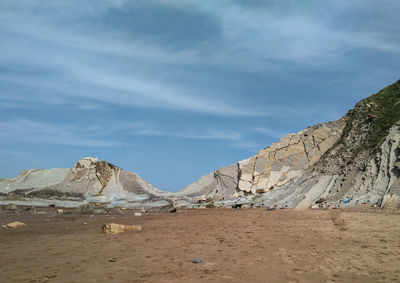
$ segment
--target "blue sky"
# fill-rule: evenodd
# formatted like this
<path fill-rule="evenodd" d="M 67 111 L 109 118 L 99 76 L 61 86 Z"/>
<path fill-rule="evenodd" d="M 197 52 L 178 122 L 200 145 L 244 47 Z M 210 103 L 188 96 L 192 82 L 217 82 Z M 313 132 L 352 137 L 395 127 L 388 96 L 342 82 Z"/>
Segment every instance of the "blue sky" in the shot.
<path fill-rule="evenodd" d="M 82 157 L 95 156 L 137 173 L 154 185 L 165 190 L 178 190 L 220 167 L 248 158 L 284 135 L 318 123 L 338 119 L 354 106 L 356 102 L 400 78 L 400 0 L 360 0 L 302 1 L 294 0 L 250 1 L 181 0 L 107 1 L 27 1 L 0 0 L 0 177 L 15 177 L 22 169 L 37 168 L 71 167 Z"/>

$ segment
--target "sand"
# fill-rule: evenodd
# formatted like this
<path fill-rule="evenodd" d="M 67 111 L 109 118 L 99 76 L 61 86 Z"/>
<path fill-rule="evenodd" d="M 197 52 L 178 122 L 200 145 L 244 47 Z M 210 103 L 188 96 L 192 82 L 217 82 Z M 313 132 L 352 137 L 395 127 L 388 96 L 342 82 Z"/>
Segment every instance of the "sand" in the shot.
<path fill-rule="evenodd" d="M 14 229 L 0 227 L 0 282 L 215 282 L 386 282 L 400 282 L 400 214 L 390 214 L 376 210 L 358 210 L 298 211 L 290 210 L 268 211 L 264 209 L 200 209 L 196 210 L 181 210 L 173 214 L 157 214 L 135 217 L 132 211 L 121 215 L 84 215 L 58 214 L 22 215 L 0 215 L 0 221 L 3 225 L 13 221 L 23 221 L 27 226 Z M 110 222 L 142 226 L 142 232 L 132 231 L 117 235 L 101 234 L 102 224 Z M 202 259 L 202 263 L 192 263 L 193 259 Z"/>

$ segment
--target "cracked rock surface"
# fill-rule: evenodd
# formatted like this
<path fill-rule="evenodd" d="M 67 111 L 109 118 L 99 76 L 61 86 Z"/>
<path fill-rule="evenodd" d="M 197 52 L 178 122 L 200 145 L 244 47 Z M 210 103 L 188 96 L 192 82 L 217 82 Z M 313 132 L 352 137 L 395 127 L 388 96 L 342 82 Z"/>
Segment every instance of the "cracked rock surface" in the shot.
<path fill-rule="evenodd" d="M 18 204 L 41 205 L 56 204 L 59 206 L 77 206 L 82 205 L 88 202 L 100 202 L 107 203 L 111 206 L 142 207 L 144 201 L 149 206 L 157 206 L 169 204 L 169 201 L 163 201 L 163 196 L 165 193 L 155 188 L 135 173 L 128 172 L 105 161 L 99 162 L 97 158 L 87 157 L 78 161 L 73 168 L 37 169 L 23 171 L 18 177 L 11 179 L 0 179 L 0 204 L 12 202 Z"/>
<path fill-rule="evenodd" d="M 35 169 L 23 171 L 18 177 L 11 179 L 0 179 L 0 204 L 7 204 L 11 202 L 18 204 L 39 205 L 56 204 L 60 206 L 76 206 L 91 202 L 99 202 L 114 206 L 133 208 L 169 207 L 226 206 L 239 207 L 250 205 L 256 205 L 274 208 L 342 207 L 361 204 L 368 204 L 388 209 L 400 207 L 400 80 L 377 93 L 357 103 L 355 107 L 339 120 L 310 127 L 295 134 L 288 134 L 279 141 L 261 150 L 257 155 L 222 168 L 203 177 L 178 192 L 162 192 L 134 173 L 128 172 L 107 162 L 89 157 L 79 160 L 73 168 Z"/>
<path fill-rule="evenodd" d="M 290 182 L 300 175 L 306 169 L 315 164 L 328 149 L 331 148 L 340 137 L 344 126 L 344 122 L 340 120 L 339 121 L 330 123 L 322 124 L 307 129 L 295 134 L 289 134 L 285 136 L 278 142 L 273 144 L 269 147 L 260 151 L 259 154 L 249 159 L 239 162 L 240 177 L 238 187 L 238 192 L 251 193 L 253 194 L 266 192 L 274 188 L 281 187 Z"/>

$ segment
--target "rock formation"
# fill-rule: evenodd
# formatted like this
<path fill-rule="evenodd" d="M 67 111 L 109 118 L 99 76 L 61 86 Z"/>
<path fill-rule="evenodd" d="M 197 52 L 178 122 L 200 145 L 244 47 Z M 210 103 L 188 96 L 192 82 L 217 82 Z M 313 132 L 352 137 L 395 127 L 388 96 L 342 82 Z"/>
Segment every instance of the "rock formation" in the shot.
<path fill-rule="evenodd" d="M 240 177 L 238 187 L 239 194 L 243 191 L 243 195 L 247 193 L 255 194 L 267 192 L 272 189 L 276 189 L 290 182 L 300 175 L 309 167 L 315 164 L 328 149 L 331 148 L 340 137 L 344 126 L 344 122 L 340 120 L 336 122 L 323 124 L 302 131 L 296 134 L 289 134 L 283 137 L 278 143 L 274 143 L 269 147 L 260 151 L 258 155 L 238 163 L 239 173 Z"/>
<path fill-rule="evenodd" d="M 392 207 L 398 204 L 400 186 L 399 175 L 400 164 L 399 160 L 400 114 L 400 80 L 372 96 L 361 101 L 343 117 L 337 121 L 323 124 L 308 128 L 296 134 L 288 134 L 278 142 L 260 151 L 258 155 L 221 169 L 200 179 L 179 193 L 207 201 L 238 200 L 270 207 L 308 207 L 317 203 L 317 206 L 344 206 L 368 203 L 383 207 L 389 199 Z"/>
<path fill-rule="evenodd" d="M 138 207 L 142 207 L 147 205 L 154 206 L 162 206 L 169 205 L 170 201 L 163 198 L 164 193 L 152 186 L 135 173 L 127 172 L 116 166 L 104 161 L 99 162 L 97 158 L 86 157 L 78 161 L 75 166 L 71 169 L 58 168 L 45 170 L 41 169 L 36 169 L 23 171 L 18 177 L 11 179 L 0 179 L 0 193 L 2 202 L 12 201 L 22 204 L 26 203 L 33 204 L 46 204 L 55 203 L 61 206 L 76 206 L 81 205 L 87 202 L 102 202 L 109 203 L 113 206 Z"/>
<path fill-rule="evenodd" d="M 253 205 L 269 207 L 297 208 L 320 207 L 338 207 L 362 204 L 368 204 L 390 209 L 400 207 L 400 80 L 379 92 L 361 101 L 343 117 L 337 121 L 317 125 L 294 134 L 288 134 L 279 141 L 261 150 L 256 156 L 222 168 L 201 178 L 181 191 L 174 193 L 163 192 L 155 188 L 134 173 L 127 172 L 105 161 L 99 162 L 97 158 L 86 158 L 79 160 L 72 169 L 26 170 L 14 179 L 0 179 L 0 203 L 21 202 L 29 202 L 29 205 L 60 202 L 60 206 L 75 206 L 89 202 L 107 203 L 111 206 L 121 206 L 133 208 L 155 208 L 154 211 L 173 211 L 174 207 L 206 205 L 213 206 L 234 206 Z"/>

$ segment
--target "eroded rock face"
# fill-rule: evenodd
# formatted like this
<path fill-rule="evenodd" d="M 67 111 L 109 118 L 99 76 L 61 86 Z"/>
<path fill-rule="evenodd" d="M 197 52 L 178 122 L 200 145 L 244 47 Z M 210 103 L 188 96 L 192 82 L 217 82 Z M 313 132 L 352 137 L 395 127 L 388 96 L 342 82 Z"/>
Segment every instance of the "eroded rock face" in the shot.
<path fill-rule="evenodd" d="M 223 167 L 218 170 L 203 177 L 194 183 L 186 187 L 181 191 L 170 196 L 173 197 L 188 197 L 192 198 L 194 202 L 200 201 L 204 201 L 208 199 L 221 200 L 233 198 L 235 194 L 238 183 L 238 177 L 239 171 L 238 164 L 234 164 L 229 166 Z"/>
<path fill-rule="evenodd" d="M 203 177 L 196 182 L 188 186 L 177 194 L 181 196 L 190 196 L 196 201 L 206 201 L 211 199 L 217 201 L 235 199 L 241 197 L 261 194 L 284 186 L 303 174 L 305 170 L 315 164 L 327 150 L 329 150 L 341 136 L 345 123 L 342 119 L 335 122 L 327 123 L 308 128 L 296 134 L 289 134 L 285 136 L 278 142 L 273 144 L 269 147 L 261 150 L 257 155 L 233 165 L 221 168 L 215 172 Z"/>
<path fill-rule="evenodd" d="M 112 206 L 116 205 L 121 206 L 131 206 L 138 207 L 144 201 L 153 201 L 159 199 L 164 193 L 152 186 L 135 173 L 125 171 L 118 167 L 111 164 L 106 161 L 98 161 L 97 158 L 87 157 L 78 161 L 73 168 L 69 169 L 63 168 L 49 169 L 45 170 L 41 169 L 29 170 L 23 171 L 20 176 L 12 179 L 0 179 L 0 202 L 6 203 L 8 199 L 13 200 L 20 204 L 39 205 L 48 205 L 49 200 L 57 201 L 59 207 L 64 201 L 66 206 L 80 206 L 88 202 L 93 202 L 108 203 Z"/>
<path fill-rule="evenodd" d="M 349 205 L 354 204 L 365 203 L 376 204 L 383 207 L 388 198 L 390 198 L 391 194 L 395 194 L 397 181 L 400 175 L 400 171 L 394 166 L 399 159 L 400 131 L 400 123 L 396 123 L 389 131 L 389 133 L 377 150 L 372 151 L 372 154 L 368 152 L 361 153 L 360 156 L 354 158 L 346 171 L 340 175 L 330 175 L 335 177 L 333 184 L 326 196 L 328 204 L 340 204 L 347 200 Z"/>
<path fill-rule="evenodd" d="M 400 80 L 375 94 L 361 101 L 340 120 L 311 127 L 297 133 L 284 136 L 280 141 L 260 151 L 257 155 L 229 166 L 224 167 L 201 178 L 181 191 L 174 193 L 163 192 L 153 187 L 136 174 L 125 171 L 104 161 L 88 157 L 78 161 L 73 169 L 26 170 L 15 179 L 0 179 L 0 199 L 5 196 L 37 197 L 43 199 L 79 199 L 83 202 L 100 202 L 132 208 L 148 208 L 155 207 L 159 211 L 176 207 L 211 206 L 227 206 L 252 204 L 269 207 L 294 208 L 307 208 L 311 206 L 326 207 L 332 206 L 339 207 L 367 203 L 377 206 L 397 207 L 400 203 L 400 96 Z"/>
<path fill-rule="evenodd" d="M 271 146 L 260 151 L 258 155 L 246 160 L 239 162 L 240 177 L 238 186 L 239 196 L 241 192 L 254 194 L 266 192 L 273 188 L 281 187 L 290 182 L 304 172 L 304 170 L 316 163 L 327 150 L 331 148 L 340 137 L 344 126 L 344 122 L 340 121 L 320 125 L 309 128 L 296 134 L 289 134 L 285 136 L 277 143 L 272 144 Z"/>

